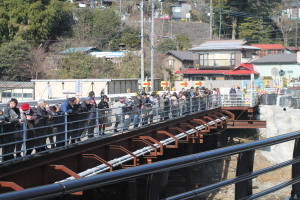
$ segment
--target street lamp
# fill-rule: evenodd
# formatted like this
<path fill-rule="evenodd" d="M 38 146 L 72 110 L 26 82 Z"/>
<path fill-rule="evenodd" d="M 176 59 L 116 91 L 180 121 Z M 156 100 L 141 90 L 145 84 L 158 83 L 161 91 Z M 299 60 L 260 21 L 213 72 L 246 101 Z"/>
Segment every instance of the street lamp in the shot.
<path fill-rule="evenodd" d="M 94 82 L 92 82 L 91 84 L 92 88 L 92 92 L 93 90 Z"/>
<path fill-rule="evenodd" d="M 64 84 L 66 83 L 62 82 L 62 89 L 64 89 Z"/>

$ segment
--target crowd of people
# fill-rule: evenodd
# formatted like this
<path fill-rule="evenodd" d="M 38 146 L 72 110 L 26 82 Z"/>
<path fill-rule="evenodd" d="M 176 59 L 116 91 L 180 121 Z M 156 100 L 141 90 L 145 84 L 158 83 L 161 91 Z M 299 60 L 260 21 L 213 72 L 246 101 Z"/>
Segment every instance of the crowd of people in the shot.
<path fill-rule="evenodd" d="M 55 148 L 78 142 L 84 137 L 91 138 L 95 136 L 95 128 L 98 128 L 97 134 L 102 135 L 107 134 L 106 127 L 113 127 L 109 129 L 113 132 L 126 131 L 131 127 L 134 128 L 160 121 L 168 120 L 171 117 L 177 117 L 192 111 L 192 112 L 219 105 L 220 98 L 218 96 L 219 92 L 218 89 L 196 88 L 192 87 L 188 90 L 183 89 L 179 92 L 163 92 L 160 94 L 153 92 L 150 95 L 144 92 L 136 95 L 136 97 L 129 96 L 116 98 L 110 102 L 108 97 L 101 91 L 101 99 L 98 104 L 95 99 L 95 94 L 92 90 L 86 98 L 68 98 L 59 105 L 47 105 L 45 100 L 41 99 L 37 102 L 37 106 L 32 107 L 27 103 L 23 103 L 19 108 L 17 99 L 12 99 L 8 102 L 7 106 L 0 115 L 0 128 L 1 134 L 0 139 L 2 150 L 2 161 L 5 161 L 31 154 L 34 152 L 41 152 L 51 148 Z M 65 122 L 68 122 L 66 127 Z"/>

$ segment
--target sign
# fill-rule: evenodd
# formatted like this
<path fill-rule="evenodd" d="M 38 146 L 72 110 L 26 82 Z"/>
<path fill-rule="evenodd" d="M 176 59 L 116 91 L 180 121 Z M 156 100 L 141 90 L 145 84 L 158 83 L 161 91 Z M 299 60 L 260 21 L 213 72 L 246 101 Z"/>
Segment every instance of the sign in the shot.
<path fill-rule="evenodd" d="M 186 17 L 187 19 L 191 18 L 191 14 L 190 13 L 186 13 Z"/>
<path fill-rule="evenodd" d="M 249 94 L 246 94 L 245 97 L 245 104 L 250 104 L 251 100 L 251 98 Z"/>
<path fill-rule="evenodd" d="M 284 76 L 285 74 L 286 73 L 282 70 L 280 70 L 279 73 L 280 76 Z"/>
<path fill-rule="evenodd" d="M 143 87 L 151 87 L 151 82 L 149 81 L 144 81 L 143 83 Z"/>
<path fill-rule="evenodd" d="M 127 93 L 130 93 L 130 89 L 127 89 Z"/>
<path fill-rule="evenodd" d="M 169 87 L 169 81 L 161 81 L 161 87 Z"/>
<path fill-rule="evenodd" d="M 194 85 L 195 87 L 199 87 L 202 86 L 202 82 L 200 81 L 194 81 Z"/>
<path fill-rule="evenodd" d="M 78 79 L 80 80 L 76 80 L 75 83 L 75 95 L 81 96 L 82 94 L 82 80 Z"/>
<path fill-rule="evenodd" d="M 184 81 L 186 82 L 180 82 L 180 87 L 188 87 L 188 82 Z"/>

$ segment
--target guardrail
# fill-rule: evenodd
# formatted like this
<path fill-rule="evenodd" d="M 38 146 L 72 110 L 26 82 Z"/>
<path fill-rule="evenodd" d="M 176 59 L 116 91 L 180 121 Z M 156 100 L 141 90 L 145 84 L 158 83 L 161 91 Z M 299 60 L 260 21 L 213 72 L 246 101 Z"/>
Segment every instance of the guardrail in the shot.
<path fill-rule="evenodd" d="M 109 185 L 127 180 L 132 180 L 142 176 L 152 176 L 148 180 L 155 179 L 154 176 L 162 176 L 162 174 L 172 170 L 179 169 L 213 161 L 224 158 L 232 155 L 239 154 L 237 168 L 236 176 L 235 178 L 223 181 L 207 186 L 166 198 L 167 200 L 187 199 L 199 196 L 199 195 L 228 185 L 235 184 L 235 199 L 257 199 L 257 198 L 273 192 L 285 187 L 292 185 L 291 197 L 300 196 L 300 174 L 299 170 L 300 150 L 300 131 L 296 132 L 290 133 L 266 139 L 219 149 L 191 155 L 144 165 L 134 167 L 111 172 L 80 179 L 23 190 L 0 195 L 0 199 L 41 199 L 61 196 L 79 191 L 83 191 Z M 287 161 L 270 167 L 253 172 L 253 164 L 255 156 L 255 150 L 292 140 L 295 140 L 293 159 Z M 292 179 L 274 187 L 252 195 L 252 179 L 258 176 L 278 169 L 292 164 Z M 156 195 L 160 192 L 156 190 Z"/>
<path fill-rule="evenodd" d="M 175 101 L 167 99 L 155 100 L 153 104 L 144 104 L 141 109 L 136 109 L 134 105 L 126 106 L 119 108 L 112 108 L 101 110 L 97 110 L 87 113 L 66 114 L 62 115 L 54 116 L 50 119 L 41 118 L 36 120 L 27 120 L 23 123 L 8 123 L 0 124 L 0 146 L 2 153 L 0 156 L 2 164 L 17 159 L 21 160 L 36 153 L 48 151 L 54 148 L 65 148 L 70 145 L 92 139 L 101 139 L 103 135 L 123 132 L 150 124 L 162 121 L 169 120 L 197 112 L 205 111 L 205 110 L 222 106 L 249 106 L 248 101 L 249 96 L 245 95 L 211 95 L 203 97 L 195 97 L 188 99 L 179 99 Z M 47 100 L 47 104 L 60 103 L 66 100 L 65 99 Z M 255 98 L 249 100 L 255 102 Z M 35 102 L 29 102 L 32 104 Z"/>

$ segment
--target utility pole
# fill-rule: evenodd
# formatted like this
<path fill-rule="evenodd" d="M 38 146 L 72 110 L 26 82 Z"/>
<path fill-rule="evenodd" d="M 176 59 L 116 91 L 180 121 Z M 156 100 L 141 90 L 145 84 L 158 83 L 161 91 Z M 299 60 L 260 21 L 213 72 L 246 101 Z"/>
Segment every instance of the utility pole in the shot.
<path fill-rule="evenodd" d="M 141 89 L 143 84 L 144 78 L 144 14 L 143 9 L 144 5 L 144 1 L 142 0 L 141 5 Z"/>
<path fill-rule="evenodd" d="M 221 37 L 221 32 L 222 22 L 221 24 L 222 18 L 222 11 L 220 8 L 220 18 L 219 31 L 219 40 Z"/>
<path fill-rule="evenodd" d="M 210 40 L 214 39 L 213 38 L 212 36 L 213 36 L 212 21 L 213 13 L 212 3 L 212 0 L 210 0 Z"/>
<path fill-rule="evenodd" d="M 151 92 L 155 90 L 153 90 L 154 86 L 154 0 L 152 0 L 152 11 L 151 9 L 152 13 L 151 26 Z"/>
<path fill-rule="evenodd" d="M 298 46 L 298 25 L 299 11 L 299 1 L 297 1 L 297 13 L 296 28 L 296 35 L 295 42 L 296 40 L 295 45 L 297 48 Z"/>

